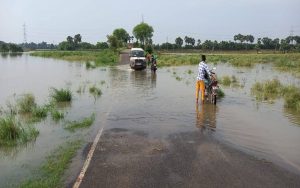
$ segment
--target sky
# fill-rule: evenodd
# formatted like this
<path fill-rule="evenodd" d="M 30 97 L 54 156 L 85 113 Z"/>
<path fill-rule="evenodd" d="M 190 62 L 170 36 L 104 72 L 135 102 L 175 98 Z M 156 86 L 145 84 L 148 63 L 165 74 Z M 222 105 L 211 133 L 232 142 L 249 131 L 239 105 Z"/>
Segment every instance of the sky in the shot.
<path fill-rule="evenodd" d="M 56 44 L 66 39 L 68 35 L 73 36 L 79 33 L 82 37 L 82 41 L 95 44 L 100 41 L 107 41 L 106 36 L 112 33 L 115 28 L 124 28 L 131 36 L 133 28 L 143 20 L 154 28 L 153 42 L 158 43 L 169 42 L 173 43 L 178 36 L 182 37 L 187 36 L 202 40 L 215 40 L 219 41 L 223 40 L 232 41 L 235 34 L 252 34 L 256 39 L 259 37 L 284 38 L 290 35 L 292 30 L 294 35 L 300 35 L 300 0 L 151 0 L 132 0 L 128 1 L 122 0 L 0 0 L 0 41 L 19 43 L 24 42 L 24 33 L 23 25 L 26 24 L 26 34 L 27 42 L 41 42 L 43 41 Z"/>

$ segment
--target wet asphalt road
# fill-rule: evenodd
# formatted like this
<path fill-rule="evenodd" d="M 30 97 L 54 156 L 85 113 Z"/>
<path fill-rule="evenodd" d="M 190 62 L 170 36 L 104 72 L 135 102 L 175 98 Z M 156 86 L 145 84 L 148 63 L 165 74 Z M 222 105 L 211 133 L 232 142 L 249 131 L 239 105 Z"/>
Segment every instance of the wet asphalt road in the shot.
<path fill-rule="evenodd" d="M 80 187 L 84 188 L 91 187 L 101 187 L 110 188 L 122 187 L 126 188 L 133 187 L 139 188 L 144 187 L 148 188 L 159 187 L 264 187 L 300 187 L 300 177 L 296 175 L 281 169 L 271 163 L 250 156 L 226 146 L 213 139 L 209 136 L 198 132 L 189 132 L 170 135 L 167 139 L 151 138 L 144 132 L 117 128 L 105 130 L 97 146 L 90 165 Z"/>

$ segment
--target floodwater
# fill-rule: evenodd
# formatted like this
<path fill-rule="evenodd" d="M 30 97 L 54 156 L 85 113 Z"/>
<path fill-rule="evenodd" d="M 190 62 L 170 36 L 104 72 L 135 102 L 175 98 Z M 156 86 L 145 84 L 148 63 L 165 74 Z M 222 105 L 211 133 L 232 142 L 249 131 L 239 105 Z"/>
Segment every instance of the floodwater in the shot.
<path fill-rule="evenodd" d="M 166 138 L 172 134 L 190 131 L 199 132 L 199 136 L 205 135 L 210 136 L 225 144 L 236 148 L 256 157 L 270 161 L 293 172 L 300 174 L 300 115 L 284 109 L 282 100 L 278 100 L 271 104 L 258 102 L 251 96 L 250 89 L 255 82 L 270 79 L 277 78 L 283 83 L 296 85 L 300 88 L 300 81 L 287 73 L 279 73 L 269 65 L 259 65 L 250 69 L 238 69 L 226 64 L 216 65 L 218 77 L 226 75 L 235 75 L 243 87 L 223 87 L 226 96 L 218 102 L 216 106 L 209 104 L 195 106 L 195 90 L 194 86 L 197 66 L 188 66 L 160 68 L 155 75 L 150 70 L 140 71 L 133 71 L 129 69 L 129 65 L 123 65 L 112 67 L 105 67 L 87 70 L 83 64 L 77 63 L 71 63 L 60 60 L 32 57 L 27 54 L 19 56 L 0 56 L 0 107 L 5 108 L 8 102 L 12 103 L 24 93 L 32 93 L 36 98 L 38 104 L 46 104 L 49 100 L 49 92 L 51 87 L 60 88 L 70 88 L 74 95 L 73 100 L 70 105 L 60 108 L 66 113 L 65 120 L 78 120 L 96 113 L 96 119 L 92 127 L 71 133 L 63 128 L 64 122 L 55 122 L 49 118 L 35 125 L 41 132 L 35 141 L 25 145 L 12 148 L 0 148 L 0 187 L 10 185 L 30 177 L 52 151 L 62 144 L 69 140 L 79 138 L 88 142 L 92 141 L 96 132 L 101 128 L 109 129 L 122 127 L 148 133 L 150 137 L 161 138 Z M 97 99 L 88 93 L 89 87 L 94 85 L 102 89 L 103 95 Z M 188 70 L 192 70 L 193 74 L 188 74 Z M 81 92 L 77 92 L 80 88 Z"/>

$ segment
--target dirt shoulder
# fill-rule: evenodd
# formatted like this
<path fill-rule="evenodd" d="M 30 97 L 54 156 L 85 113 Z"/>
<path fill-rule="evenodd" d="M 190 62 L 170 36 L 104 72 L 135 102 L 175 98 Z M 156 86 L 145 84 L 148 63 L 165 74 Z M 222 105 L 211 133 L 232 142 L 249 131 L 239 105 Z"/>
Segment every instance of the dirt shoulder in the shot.
<path fill-rule="evenodd" d="M 209 136 L 201 134 L 200 132 L 189 132 L 170 135 L 167 139 L 158 139 L 150 138 L 147 133 L 134 131 L 125 129 L 115 128 L 116 129 L 105 130 L 96 148 L 93 158 L 81 185 L 82 188 L 87 187 L 298 187 L 300 187 L 300 177 L 294 174 L 280 168 L 271 163 L 259 160 L 222 144 Z"/>

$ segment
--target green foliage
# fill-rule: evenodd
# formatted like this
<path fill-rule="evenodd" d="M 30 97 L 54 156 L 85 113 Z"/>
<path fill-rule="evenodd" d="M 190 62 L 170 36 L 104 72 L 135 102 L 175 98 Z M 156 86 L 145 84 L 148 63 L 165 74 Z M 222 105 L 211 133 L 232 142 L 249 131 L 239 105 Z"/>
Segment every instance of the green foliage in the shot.
<path fill-rule="evenodd" d="M 50 156 L 47 157 L 47 160 L 43 166 L 41 167 L 39 175 L 36 177 L 34 177 L 25 181 L 19 186 L 17 187 L 26 188 L 31 188 L 52 187 L 63 187 L 63 178 L 62 178 L 65 171 L 68 167 L 77 150 L 81 147 L 82 141 L 78 140 L 76 141 L 68 142 L 64 145 L 60 146 L 57 150 L 53 151 Z"/>
<path fill-rule="evenodd" d="M 29 55 L 51 58 L 54 58 L 66 60 L 71 61 L 79 61 L 84 62 L 91 61 L 95 62 L 96 67 L 97 66 L 110 65 L 114 64 L 119 61 L 118 60 L 119 56 L 118 52 L 107 49 L 106 50 L 96 51 L 44 51 L 34 52 Z"/>
<path fill-rule="evenodd" d="M 95 119 L 95 114 L 93 114 L 89 117 L 87 117 L 80 121 L 76 121 L 68 122 L 66 126 L 65 125 L 65 129 L 69 130 L 69 131 L 73 132 L 77 129 L 81 128 L 85 128 L 91 126 L 93 123 Z"/>
<path fill-rule="evenodd" d="M 97 42 L 96 47 L 98 49 L 105 49 L 109 48 L 109 46 L 107 42 Z"/>
<path fill-rule="evenodd" d="M 278 97 L 281 93 L 282 86 L 278 79 L 274 79 L 272 80 L 268 80 L 263 83 L 256 82 L 251 89 L 252 94 L 255 95 L 256 99 L 259 100 L 272 101 Z"/>
<path fill-rule="evenodd" d="M 107 40 L 111 49 L 116 50 L 117 48 L 122 47 L 122 43 L 120 42 L 116 36 L 112 35 L 107 35 Z"/>
<path fill-rule="evenodd" d="M 262 83 L 255 83 L 251 89 L 252 94 L 255 95 L 255 96 L 257 100 L 266 101 L 271 101 L 271 102 L 275 99 L 280 97 L 284 97 L 284 104 L 285 108 L 297 111 L 300 111 L 300 89 L 294 86 L 284 86 L 276 79 L 272 79 L 274 80 L 268 80 Z"/>
<path fill-rule="evenodd" d="M 133 28 L 133 34 L 136 39 L 140 41 L 142 45 L 152 44 L 152 40 L 151 39 L 153 35 L 154 30 L 153 30 L 152 26 L 151 26 L 146 23 L 143 22 L 137 25 Z"/>
<path fill-rule="evenodd" d="M 231 82 L 231 80 L 230 76 L 224 76 L 221 80 L 220 78 L 220 83 L 225 86 L 230 86 Z"/>
<path fill-rule="evenodd" d="M 223 92 L 224 91 L 219 88 L 217 91 L 217 95 L 219 98 L 223 98 L 225 95 L 225 93 Z"/>
<path fill-rule="evenodd" d="M 102 92 L 100 88 L 97 88 L 95 85 L 89 88 L 90 95 L 91 94 L 96 97 L 98 97 L 102 95 Z"/>
<path fill-rule="evenodd" d="M 92 69 L 96 68 L 96 65 L 93 63 L 89 61 L 87 61 L 86 64 L 86 68 L 89 69 L 91 68 Z"/>
<path fill-rule="evenodd" d="M 127 43 L 127 40 L 128 42 L 130 36 L 129 35 L 125 29 L 121 28 L 118 28 L 114 30 L 112 35 L 116 37 L 117 39 L 118 40 L 122 42 L 120 43 Z"/>
<path fill-rule="evenodd" d="M 180 48 L 182 47 L 183 43 L 183 39 L 181 37 L 177 37 L 175 40 L 175 44 Z"/>
<path fill-rule="evenodd" d="M 0 147 L 3 146 L 13 146 L 19 143 L 25 143 L 32 140 L 36 138 L 39 133 L 36 129 L 30 126 L 25 127 L 13 116 L 8 116 L 10 117 L 6 117 L 0 118 Z"/>
<path fill-rule="evenodd" d="M 52 110 L 51 111 L 51 116 L 53 120 L 57 121 L 64 118 L 64 113 L 62 112 L 57 111 L 59 110 L 54 109 Z"/>
<path fill-rule="evenodd" d="M 19 110 L 19 112 L 23 113 L 27 113 L 32 112 L 32 111 L 36 106 L 35 99 L 34 95 L 30 94 L 24 94 L 24 96 L 23 96 L 17 101 L 17 105 Z"/>
<path fill-rule="evenodd" d="M 69 89 L 65 89 L 61 88 L 61 89 L 52 88 L 52 93 L 50 94 L 51 98 L 52 98 L 57 102 L 70 102 L 72 99 L 72 93 Z"/>
<path fill-rule="evenodd" d="M 284 97 L 284 102 L 285 100 L 284 106 L 289 109 L 292 109 L 298 112 L 299 111 L 300 113 L 300 89 L 295 87 L 293 88 L 286 88 L 285 94 Z"/>

